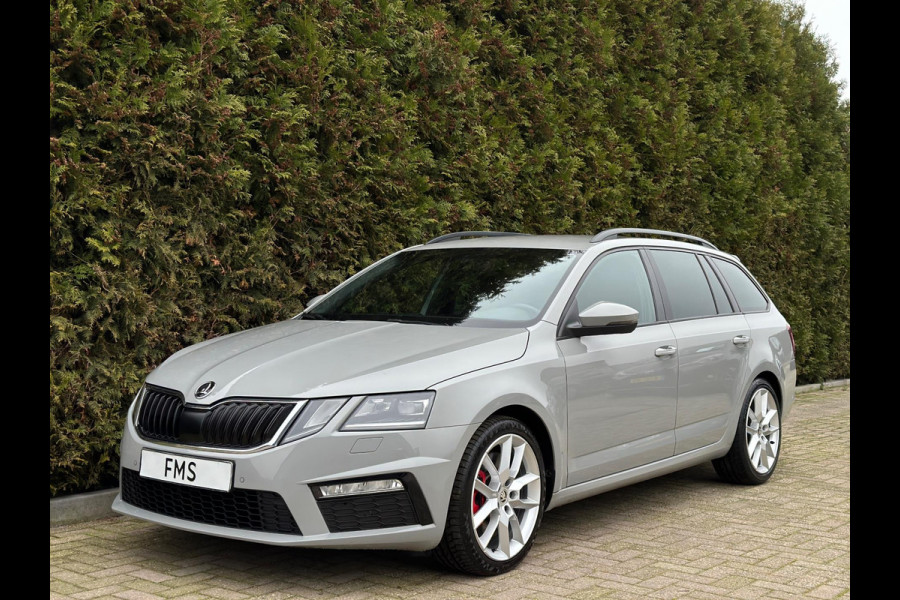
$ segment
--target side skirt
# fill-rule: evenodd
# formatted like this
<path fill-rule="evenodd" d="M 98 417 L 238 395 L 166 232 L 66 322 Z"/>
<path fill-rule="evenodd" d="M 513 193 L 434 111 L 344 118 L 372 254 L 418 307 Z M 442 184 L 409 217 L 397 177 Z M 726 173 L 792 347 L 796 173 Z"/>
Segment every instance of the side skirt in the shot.
<path fill-rule="evenodd" d="M 726 436 L 714 444 L 638 467 L 562 489 L 554 494 L 546 510 L 551 510 L 557 507 L 608 491 L 681 470 L 725 455 L 731 445 L 732 437 Z"/>

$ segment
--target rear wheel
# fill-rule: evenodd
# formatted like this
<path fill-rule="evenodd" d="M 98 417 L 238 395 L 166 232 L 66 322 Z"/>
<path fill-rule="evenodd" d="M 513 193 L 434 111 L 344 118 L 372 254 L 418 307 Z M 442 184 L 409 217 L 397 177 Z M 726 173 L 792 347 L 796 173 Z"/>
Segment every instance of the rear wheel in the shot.
<path fill-rule="evenodd" d="M 756 379 L 752 385 L 744 404 L 733 443 L 727 455 L 712 462 L 721 479 L 734 483 L 754 485 L 764 483 L 771 477 L 779 459 L 781 433 L 780 420 L 780 406 L 777 396 L 769 383 L 762 379 Z"/>
<path fill-rule="evenodd" d="M 433 553 L 440 562 L 454 569 L 477 575 L 496 575 L 510 570 L 522 560 L 532 545 L 544 511 L 545 472 L 540 448 L 531 432 L 523 423 L 509 417 L 492 417 L 483 423 L 468 444 L 455 479 L 443 539 Z"/>

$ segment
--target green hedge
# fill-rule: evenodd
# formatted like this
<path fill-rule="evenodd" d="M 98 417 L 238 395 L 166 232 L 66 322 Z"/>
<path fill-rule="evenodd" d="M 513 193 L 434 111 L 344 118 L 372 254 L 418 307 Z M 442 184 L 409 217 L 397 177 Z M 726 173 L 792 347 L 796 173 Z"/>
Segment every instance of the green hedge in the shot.
<path fill-rule="evenodd" d="M 795 327 L 801 381 L 849 376 L 849 103 L 841 103 L 827 46 L 802 23 L 802 8 L 759 0 L 418 1 L 58 0 L 50 8 L 50 495 L 114 485 L 122 415 L 145 375 L 171 352 L 206 338 L 289 317 L 301 310 L 305 302 L 386 253 L 451 230 L 490 229 L 543 233 L 592 233 L 611 226 L 648 226 L 696 233 L 743 257 Z"/>

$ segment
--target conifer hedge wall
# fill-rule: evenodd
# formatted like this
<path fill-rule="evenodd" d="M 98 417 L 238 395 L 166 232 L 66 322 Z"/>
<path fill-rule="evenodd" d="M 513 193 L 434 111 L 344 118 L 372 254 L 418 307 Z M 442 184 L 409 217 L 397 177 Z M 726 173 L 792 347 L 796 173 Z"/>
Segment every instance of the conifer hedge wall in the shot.
<path fill-rule="evenodd" d="M 50 496 L 114 485 L 122 415 L 144 376 L 171 352 L 206 338 L 290 317 L 307 301 L 384 254 L 452 230 L 489 229 L 542 233 L 591 233 L 612 226 L 645 226 L 704 235 L 748 264 L 794 326 L 802 382 L 849 376 L 849 103 L 841 103 L 827 46 L 804 25 L 799 7 L 758 0 L 417 0 L 147 0 L 50 0 Z"/>

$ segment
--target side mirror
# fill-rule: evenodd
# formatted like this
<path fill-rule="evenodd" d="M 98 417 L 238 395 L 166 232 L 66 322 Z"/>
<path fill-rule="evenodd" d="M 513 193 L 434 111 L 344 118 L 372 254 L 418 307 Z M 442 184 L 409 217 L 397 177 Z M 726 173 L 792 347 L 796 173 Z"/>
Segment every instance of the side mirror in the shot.
<path fill-rule="evenodd" d="M 306 306 L 306 310 L 307 310 L 315 305 L 321 301 L 325 296 L 325 294 L 321 294 L 314 297 L 310 300 Z"/>
<path fill-rule="evenodd" d="M 578 322 L 569 325 L 568 329 L 570 333 L 577 337 L 595 335 L 625 333 L 630 333 L 637 327 L 639 312 L 629 306 L 610 302 L 598 302 L 581 311 L 578 316 Z"/>

